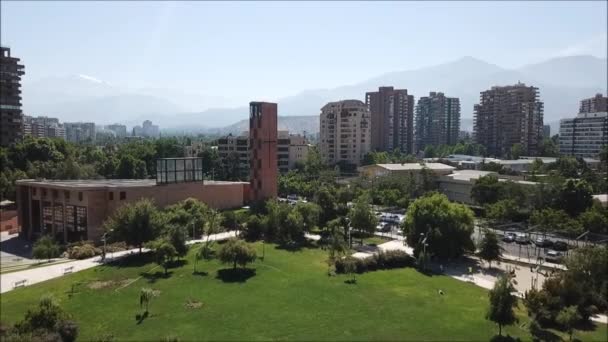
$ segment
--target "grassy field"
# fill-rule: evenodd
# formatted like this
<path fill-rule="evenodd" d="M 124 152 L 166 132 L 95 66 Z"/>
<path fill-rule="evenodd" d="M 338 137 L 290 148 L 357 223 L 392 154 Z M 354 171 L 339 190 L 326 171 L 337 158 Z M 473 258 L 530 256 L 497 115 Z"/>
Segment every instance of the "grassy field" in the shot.
<path fill-rule="evenodd" d="M 497 326 L 484 319 L 487 306 L 487 290 L 443 276 L 427 276 L 410 269 L 371 272 L 357 276 L 357 284 L 345 284 L 346 276 L 327 277 L 326 253 L 319 249 L 305 249 L 293 252 L 282 250 L 267 244 L 265 250 L 266 258 L 251 265 L 251 272 L 232 273 L 230 269 L 214 261 L 198 263 L 201 273 L 193 274 L 192 252 L 184 265 L 170 269 L 170 276 L 165 279 L 159 266 L 142 258 L 127 259 L 120 265 L 97 267 L 1 295 L 1 320 L 8 324 L 22 318 L 27 308 L 34 306 L 44 293 L 53 293 L 65 309 L 75 317 L 81 328 L 80 339 L 89 340 L 111 333 L 117 340 L 159 340 L 166 336 L 175 336 L 182 340 L 435 340 L 489 340 L 497 331 Z M 150 316 L 140 322 L 135 317 L 140 313 L 139 292 L 142 287 L 150 287 L 161 292 L 150 304 Z M 606 325 L 591 331 L 577 331 L 574 337 L 584 340 L 606 340 Z M 515 325 L 502 330 L 511 335 L 529 339 L 528 330 Z M 521 325 L 528 322 L 522 306 L 518 312 Z M 75 293 L 70 297 L 70 287 L 77 283 Z M 258 256 L 263 247 L 258 243 Z M 440 288 L 446 295 L 437 294 Z"/>

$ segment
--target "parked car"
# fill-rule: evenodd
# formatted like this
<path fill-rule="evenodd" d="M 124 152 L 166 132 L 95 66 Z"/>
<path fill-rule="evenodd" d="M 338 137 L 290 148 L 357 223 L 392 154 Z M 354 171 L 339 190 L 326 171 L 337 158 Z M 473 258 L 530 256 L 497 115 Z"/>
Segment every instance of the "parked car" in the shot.
<path fill-rule="evenodd" d="M 556 263 L 560 263 L 561 262 L 563 258 L 563 254 L 561 252 L 553 250 L 549 250 L 545 255 L 545 260 L 548 262 Z"/>
<path fill-rule="evenodd" d="M 556 251 L 567 251 L 569 248 L 569 246 L 566 242 L 562 241 L 555 241 L 553 245 L 553 249 Z"/>
<path fill-rule="evenodd" d="M 538 237 L 534 240 L 534 244 L 539 247 L 549 247 L 553 245 L 553 241 L 550 240 L 543 237 Z"/>
<path fill-rule="evenodd" d="M 521 233 L 517 233 L 515 237 L 515 242 L 519 244 L 527 244 L 530 242 L 526 234 Z"/>
<path fill-rule="evenodd" d="M 515 233 L 511 232 L 506 232 L 503 237 L 502 240 L 505 242 L 510 243 L 515 241 Z"/>

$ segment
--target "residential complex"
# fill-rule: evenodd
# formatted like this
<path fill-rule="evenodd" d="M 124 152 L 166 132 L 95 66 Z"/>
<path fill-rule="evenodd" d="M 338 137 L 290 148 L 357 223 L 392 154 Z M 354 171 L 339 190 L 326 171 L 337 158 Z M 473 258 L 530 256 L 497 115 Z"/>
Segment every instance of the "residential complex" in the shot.
<path fill-rule="evenodd" d="M 460 103 L 458 98 L 446 97 L 442 92 L 430 92 L 429 96 L 420 98 L 416 107 L 415 151 L 421 151 L 427 146 L 450 145 L 458 143 L 460 128 Z"/>
<path fill-rule="evenodd" d="M 138 137 L 145 137 L 158 138 L 160 135 L 159 126 L 155 125 L 154 126 L 150 120 L 145 120 L 142 125 L 143 126 L 134 126 L 132 130 L 132 135 Z"/>
<path fill-rule="evenodd" d="M 280 173 L 285 173 L 294 168 L 298 162 L 304 162 L 307 158 L 310 145 L 306 137 L 298 134 L 291 134 L 287 131 L 277 131 L 277 166 Z M 230 134 L 217 140 L 218 155 L 224 160 L 232 154 L 237 154 L 239 160 L 241 172 L 245 176 L 248 174 L 250 153 L 249 136 L 249 132 L 244 132 L 239 135 L 234 135 Z M 194 144 L 191 148 L 195 148 Z"/>
<path fill-rule="evenodd" d="M 600 93 L 593 98 L 581 100 L 580 108 L 581 112 L 574 118 L 564 119 L 560 120 L 559 146 L 561 154 L 579 157 L 597 157 L 603 146 L 608 146 L 608 110 L 606 100 Z"/>
<path fill-rule="evenodd" d="M 127 135 L 127 128 L 125 125 L 117 124 L 110 124 L 112 125 L 107 125 L 106 124 L 105 129 L 109 131 L 114 132 L 115 136 L 120 138 L 128 136 Z"/>
<path fill-rule="evenodd" d="M 64 125 L 66 133 L 66 137 L 68 141 L 76 143 L 89 142 L 95 142 L 96 136 L 96 132 L 95 123 L 89 122 L 76 122 L 70 123 L 66 122 Z"/>
<path fill-rule="evenodd" d="M 413 95 L 408 95 L 407 89 L 395 89 L 392 87 L 379 87 L 378 92 L 367 92 L 365 100 L 371 115 L 371 149 L 379 151 L 391 151 L 398 148 L 401 152 L 410 154 L 413 153 L 414 117 L 414 99 Z"/>
<path fill-rule="evenodd" d="M 321 156 L 327 163 L 332 164 L 344 163 L 351 165 L 359 165 L 364 155 L 370 151 L 371 141 L 371 119 L 370 112 L 367 105 L 361 101 L 357 100 L 344 100 L 337 102 L 331 102 L 327 104 L 321 109 L 320 120 L 320 135 L 319 148 Z"/>
<path fill-rule="evenodd" d="M 19 63 L 21 59 L 11 56 L 10 48 L 4 47 L 0 47 L 0 146 L 8 146 L 20 140 L 22 136 L 23 128 L 23 116 L 21 108 L 21 78 L 24 74 L 24 66 Z"/>
<path fill-rule="evenodd" d="M 496 156 L 508 155 L 513 145 L 520 144 L 523 150 L 523 154 L 533 156 L 537 154 L 539 144 L 542 139 L 543 121 L 543 103 L 538 100 L 538 88 L 520 83 L 509 86 L 495 86 L 488 90 L 481 92 L 480 103 L 475 105 L 474 124 L 474 134 L 476 143 L 480 144 L 485 146 L 489 155 Z"/>
<path fill-rule="evenodd" d="M 277 135 L 277 104 L 265 102 L 250 102 L 250 109 L 249 132 L 251 150 L 250 159 L 250 197 L 251 201 L 261 201 L 277 197 L 278 188 Z"/>
<path fill-rule="evenodd" d="M 188 198 L 195 198 L 216 209 L 239 208 L 247 201 L 249 184 L 242 182 L 203 181 L 202 172 L 202 160 L 195 158 L 171 158 L 157 160 L 157 178 L 140 180 L 20 180 L 16 181 L 17 193 L 18 221 L 21 227 L 21 233 L 25 238 L 33 239 L 45 234 L 51 234 L 60 241 L 67 242 L 90 240 L 98 241 L 103 233 L 102 223 L 117 209 L 127 203 L 131 203 L 143 198 L 151 199 L 159 207 L 167 206 Z"/>
<path fill-rule="evenodd" d="M 35 117 L 27 116 L 23 115 L 23 135 L 26 136 L 38 137 L 39 138 L 44 137 L 59 138 L 66 139 L 66 134 L 65 127 L 61 124 L 57 118 L 43 117 L 45 116 Z"/>
<path fill-rule="evenodd" d="M 550 138 L 551 136 L 551 126 L 549 125 L 543 125 L 543 138 Z"/>

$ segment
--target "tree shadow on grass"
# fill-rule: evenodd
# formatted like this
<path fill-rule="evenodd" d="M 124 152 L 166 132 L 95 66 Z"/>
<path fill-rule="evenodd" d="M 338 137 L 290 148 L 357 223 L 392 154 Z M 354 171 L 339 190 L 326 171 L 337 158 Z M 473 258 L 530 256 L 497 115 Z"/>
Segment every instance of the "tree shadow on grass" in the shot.
<path fill-rule="evenodd" d="M 520 342 L 521 340 L 521 339 L 517 337 L 513 337 L 509 335 L 494 335 L 490 340 L 490 342 Z"/>
<path fill-rule="evenodd" d="M 147 311 L 142 314 L 137 313 L 135 317 L 138 325 L 142 323 L 149 315 L 149 314 Z"/>
<path fill-rule="evenodd" d="M 154 255 L 151 253 L 144 253 L 140 254 L 136 252 L 131 255 L 125 256 L 116 260 L 106 263 L 105 266 L 110 267 L 116 267 L 120 268 L 127 267 L 141 267 L 154 261 Z"/>
<path fill-rule="evenodd" d="M 196 276 L 207 276 L 208 274 L 208 272 L 204 271 L 193 271 L 192 274 Z"/>
<path fill-rule="evenodd" d="M 344 281 L 345 284 L 354 285 L 358 284 L 357 283 L 357 280 L 355 279 L 348 279 Z"/>
<path fill-rule="evenodd" d="M 597 329 L 597 324 L 589 319 L 589 320 L 580 322 L 574 326 L 576 330 L 585 331 L 593 331 Z"/>
<path fill-rule="evenodd" d="M 186 259 L 177 259 L 179 260 L 175 260 L 171 261 L 168 265 L 168 268 L 177 268 L 185 266 L 188 262 Z"/>
<path fill-rule="evenodd" d="M 222 269 L 218 270 L 216 278 L 228 283 L 241 282 L 246 282 L 250 278 L 256 275 L 256 270 L 251 268 L 228 268 L 226 269 Z"/>
<path fill-rule="evenodd" d="M 295 252 L 300 251 L 305 248 L 318 248 L 318 246 L 314 243 L 306 239 L 305 239 L 301 241 L 294 241 L 286 243 L 281 243 L 276 246 L 276 249 L 283 250 L 291 252 Z"/>
<path fill-rule="evenodd" d="M 159 279 L 166 279 L 170 277 L 171 277 L 172 273 L 170 270 L 166 275 L 164 271 L 157 271 L 153 273 L 145 272 L 140 273 L 140 276 L 148 281 L 148 283 L 154 283 Z"/>
<path fill-rule="evenodd" d="M 558 342 L 563 340 L 557 335 L 549 330 L 544 329 L 540 329 L 537 331 L 535 331 L 533 335 L 532 335 L 534 339 L 539 341 L 554 342 Z"/>

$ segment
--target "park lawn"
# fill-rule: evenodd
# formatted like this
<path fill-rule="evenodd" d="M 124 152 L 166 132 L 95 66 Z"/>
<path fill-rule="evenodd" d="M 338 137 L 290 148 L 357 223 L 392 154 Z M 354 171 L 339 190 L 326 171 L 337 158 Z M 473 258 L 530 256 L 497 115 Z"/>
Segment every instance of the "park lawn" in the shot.
<path fill-rule="evenodd" d="M 200 262 L 198 268 L 207 274 L 193 274 L 192 252 L 188 255 L 185 265 L 170 269 L 171 275 L 164 279 L 161 267 L 138 256 L 123 261 L 123 265 L 101 266 L 3 294 L 1 298 L 1 321 L 11 324 L 22 318 L 27 308 L 34 306 L 43 294 L 52 293 L 59 299 L 63 308 L 74 316 L 80 327 L 80 340 L 89 340 L 110 333 L 118 340 L 158 340 L 168 335 L 184 340 L 487 340 L 497 332 L 497 326 L 484 319 L 488 303 L 486 290 L 445 276 L 426 276 L 411 268 L 371 272 L 357 276 L 357 285 L 345 284 L 346 276 L 327 277 L 326 251 L 308 248 L 291 252 L 266 243 L 265 258 L 250 265 L 256 274 L 246 279 L 237 277 L 228 270 L 229 277 L 218 278 L 218 270 L 230 268 L 215 261 Z M 150 316 L 138 324 L 136 317 L 139 312 L 139 292 L 142 287 L 149 287 L 162 292 L 150 302 Z M 592 331 L 576 332 L 575 337 L 584 340 L 604 341 L 607 333 L 605 325 Z M 109 280 L 122 281 L 125 287 L 114 286 L 92 290 L 89 285 Z M 527 329 L 512 326 L 502 330 L 512 335 L 530 339 Z M 186 308 L 187 300 L 201 301 L 201 308 Z M 520 323 L 528 323 L 522 305 L 518 312 Z M 70 298 L 70 286 L 77 283 L 75 294 Z M 262 255 L 262 245 L 257 243 L 258 255 Z M 444 296 L 438 294 L 439 289 L 443 290 Z"/>

